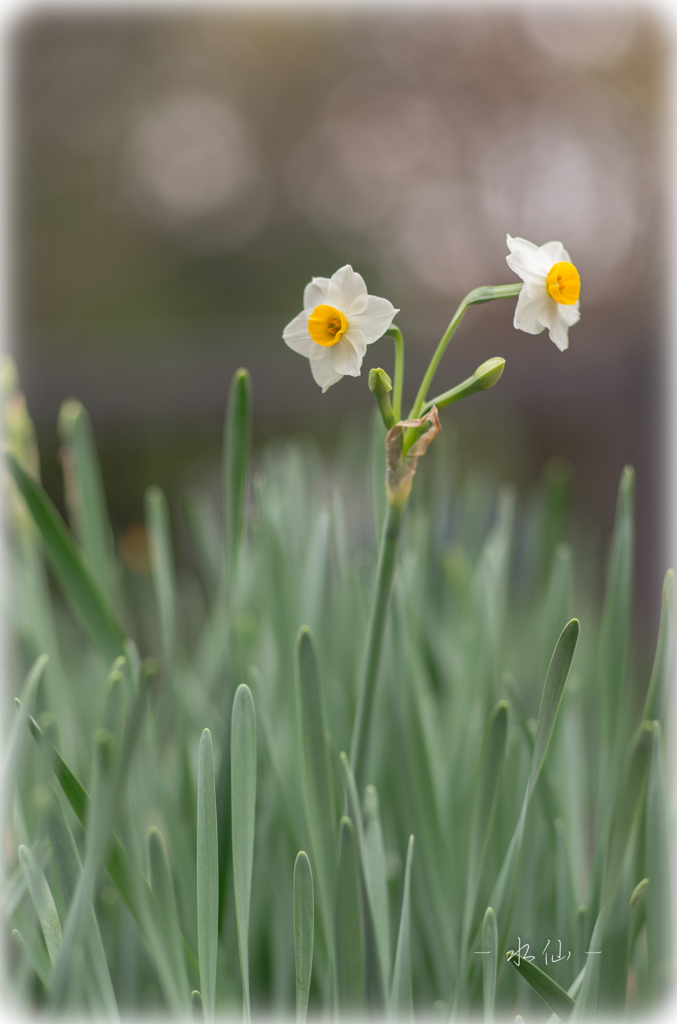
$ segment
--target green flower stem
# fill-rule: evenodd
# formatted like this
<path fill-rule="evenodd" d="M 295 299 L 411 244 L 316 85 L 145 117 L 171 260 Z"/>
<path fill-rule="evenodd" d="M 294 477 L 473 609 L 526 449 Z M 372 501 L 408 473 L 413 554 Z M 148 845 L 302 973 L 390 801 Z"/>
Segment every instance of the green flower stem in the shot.
<path fill-rule="evenodd" d="M 448 343 L 469 306 L 486 302 L 501 298 L 514 297 L 518 296 L 522 288 L 522 282 L 515 284 L 496 286 L 483 286 L 476 289 L 467 294 L 460 304 L 440 341 L 428 367 L 422 382 L 408 418 L 413 419 L 420 417 L 423 408 L 426 402 L 426 396 L 434 375 Z M 405 436 L 404 455 L 413 442 L 413 438 L 408 444 Z"/>
<path fill-rule="evenodd" d="M 395 357 L 394 386 L 392 403 L 395 422 L 399 422 L 402 414 L 402 398 L 404 367 L 404 340 L 401 331 L 393 324 L 385 333 L 394 339 L 395 343 Z"/>
<path fill-rule="evenodd" d="M 373 723 L 373 716 L 381 655 L 397 559 L 397 551 L 406 509 L 406 502 L 397 506 L 389 502 L 382 535 L 364 658 L 361 675 L 358 705 L 353 730 L 350 762 L 359 792 L 363 791 L 367 781 L 366 776 Z"/>

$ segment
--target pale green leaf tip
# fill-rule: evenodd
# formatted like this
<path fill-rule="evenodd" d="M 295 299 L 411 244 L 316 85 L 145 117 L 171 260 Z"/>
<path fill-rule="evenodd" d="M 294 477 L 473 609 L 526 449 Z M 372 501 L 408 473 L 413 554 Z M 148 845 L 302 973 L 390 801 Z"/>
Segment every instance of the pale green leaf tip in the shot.
<path fill-rule="evenodd" d="M 82 404 L 78 399 L 70 398 L 63 401 L 60 407 L 58 415 L 58 427 L 60 431 L 65 431 L 73 424 L 84 408 Z"/>
<path fill-rule="evenodd" d="M 643 896 L 650 882 L 649 878 L 645 878 L 640 881 L 634 889 L 630 898 L 629 906 L 632 910 L 636 907 Z"/>

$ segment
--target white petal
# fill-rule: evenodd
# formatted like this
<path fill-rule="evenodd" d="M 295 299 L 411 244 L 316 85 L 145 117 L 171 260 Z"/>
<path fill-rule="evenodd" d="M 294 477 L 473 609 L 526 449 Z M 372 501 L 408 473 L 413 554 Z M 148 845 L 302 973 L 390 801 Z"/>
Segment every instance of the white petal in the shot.
<path fill-rule="evenodd" d="M 363 312 L 349 316 L 349 329 L 356 327 L 361 331 L 367 344 L 373 343 L 383 335 L 390 325 L 394 317 L 399 311 L 386 299 L 374 296 L 369 296 L 366 308 Z"/>
<path fill-rule="evenodd" d="M 308 331 L 308 317 L 307 312 L 303 311 L 286 326 L 283 332 L 283 338 L 286 344 L 294 351 L 306 357 L 310 357 L 312 351 L 318 347 L 316 343 L 311 338 Z"/>
<path fill-rule="evenodd" d="M 568 326 L 562 317 L 557 316 L 549 330 L 549 337 L 553 341 L 560 351 L 565 351 L 568 347 L 569 343 L 568 336 Z"/>
<path fill-rule="evenodd" d="M 561 314 L 567 326 L 572 326 L 580 320 L 580 299 L 574 305 L 561 305 Z"/>
<path fill-rule="evenodd" d="M 526 283 L 533 284 L 537 283 L 544 284 L 549 268 L 544 268 L 542 259 L 538 247 L 524 239 L 507 236 L 508 246 L 511 251 L 506 260 L 509 267 L 515 273 Z"/>
<path fill-rule="evenodd" d="M 340 310 L 347 318 L 366 309 L 368 298 L 367 289 L 363 278 L 353 270 L 350 265 L 346 265 L 333 275 L 328 289 L 328 300 L 329 304 Z"/>
<path fill-rule="evenodd" d="M 520 293 L 516 307 L 513 324 L 515 328 L 531 334 L 541 333 L 545 325 L 542 316 L 542 312 L 547 302 L 553 302 L 543 288 L 536 296 L 530 295 L 525 287 Z"/>
<path fill-rule="evenodd" d="M 332 348 L 325 349 L 317 356 L 310 358 L 310 366 L 313 377 L 316 382 L 322 389 L 323 393 L 332 385 L 337 382 L 342 378 L 342 374 L 336 371 L 334 359 L 332 355 L 332 351 L 335 346 L 330 347 Z"/>
<path fill-rule="evenodd" d="M 363 333 L 355 327 L 350 326 L 343 335 L 341 341 L 345 339 L 350 343 L 357 353 L 361 361 L 366 354 L 367 342 Z"/>
<path fill-rule="evenodd" d="M 359 376 L 362 363 L 363 355 L 345 334 L 333 348 L 335 354 L 334 359 L 334 366 L 337 372 L 346 375 L 355 376 Z M 365 348 L 362 351 L 366 350 L 366 344 L 361 338 Z M 358 335 L 361 333 L 355 330 L 354 334 Z"/>
<path fill-rule="evenodd" d="M 306 287 L 304 291 L 304 309 L 312 311 L 319 305 L 327 303 L 327 295 L 330 282 L 329 278 L 314 278 Z"/>
<path fill-rule="evenodd" d="M 540 247 L 540 251 L 543 257 L 544 263 L 548 265 L 548 272 L 557 262 L 571 262 L 569 255 L 560 241 L 551 241 Z"/>

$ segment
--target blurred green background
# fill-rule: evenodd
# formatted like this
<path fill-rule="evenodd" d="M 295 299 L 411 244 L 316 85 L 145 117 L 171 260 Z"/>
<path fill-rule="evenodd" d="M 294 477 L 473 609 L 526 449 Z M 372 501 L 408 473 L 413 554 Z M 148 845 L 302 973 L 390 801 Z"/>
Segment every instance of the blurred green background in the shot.
<path fill-rule="evenodd" d="M 100 449 L 111 516 L 118 536 L 142 518 L 143 490 L 157 482 L 175 497 L 185 483 L 215 479 L 228 381 L 239 364 L 253 373 L 256 449 L 273 434 L 308 431 L 331 453 L 347 428 L 365 429 L 372 404 L 365 377 L 369 366 L 393 367 L 389 340 L 370 346 L 360 379 L 345 378 L 322 396 L 305 361 L 281 342 L 283 326 L 302 308 L 302 289 L 312 275 L 330 275 L 347 261 L 363 275 L 370 291 L 393 301 L 407 342 L 405 398 L 412 399 L 428 358 L 462 295 L 474 286 L 515 281 L 505 262 L 505 234 L 564 242 L 582 277 L 582 317 L 562 355 L 544 334 L 533 337 L 512 329 L 512 300 L 471 309 L 444 359 L 434 390 L 451 387 L 491 355 L 508 360 L 500 385 L 444 414 L 443 430 L 456 423 L 463 461 L 528 488 L 554 455 L 574 465 L 576 501 L 604 539 L 609 536 L 620 469 L 628 461 L 638 470 L 638 619 L 654 635 L 666 555 L 664 429 L 666 242 L 666 111 L 669 52 L 665 27 L 650 12 L 606 6 L 598 8 L 449 9 L 297 10 L 35 11 L 11 28 L 13 350 L 42 449 L 44 482 L 59 505 L 63 503 L 55 419 L 62 400 L 77 396 L 89 410 Z"/>

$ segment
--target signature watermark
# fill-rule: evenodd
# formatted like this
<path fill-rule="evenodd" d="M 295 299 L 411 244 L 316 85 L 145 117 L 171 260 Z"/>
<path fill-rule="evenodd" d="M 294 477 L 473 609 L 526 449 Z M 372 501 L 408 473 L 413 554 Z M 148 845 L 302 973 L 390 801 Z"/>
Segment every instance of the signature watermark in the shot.
<path fill-rule="evenodd" d="M 529 953 L 530 943 L 521 943 L 521 937 L 518 936 L 518 946 L 517 950 L 509 950 L 506 955 L 508 961 L 515 959 L 516 966 L 519 966 L 522 960 L 534 962 L 536 955 Z M 545 959 L 545 963 L 547 967 L 549 956 L 551 964 L 564 960 L 568 960 L 571 956 L 571 951 L 563 952 L 561 940 L 556 940 L 557 944 L 557 952 L 549 951 L 550 943 L 551 939 L 548 939 L 546 945 L 541 954 Z M 597 955 L 601 954 L 601 950 L 588 950 L 584 955 Z M 475 955 L 488 955 L 491 951 L 479 950 L 481 951 L 475 951 Z"/>

